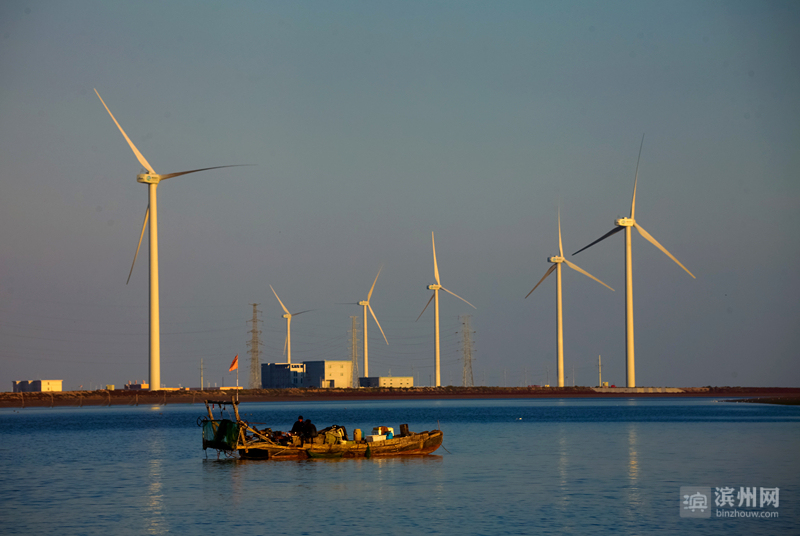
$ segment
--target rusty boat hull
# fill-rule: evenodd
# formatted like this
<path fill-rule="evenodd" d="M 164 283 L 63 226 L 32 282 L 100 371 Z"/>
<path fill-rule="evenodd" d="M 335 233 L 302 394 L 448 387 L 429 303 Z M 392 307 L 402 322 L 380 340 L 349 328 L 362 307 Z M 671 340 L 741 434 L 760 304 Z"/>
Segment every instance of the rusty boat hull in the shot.
<path fill-rule="evenodd" d="M 324 458 L 330 459 L 341 458 L 360 458 L 406 456 L 420 456 L 430 454 L 437 450 L 442 444 L 443 434 L 441 430 L 433 430 L 375 442 L 359 441 L 343 441 L 330 444 L 306 444 L 301 446 L 281 445 L 263 441 L 246 442 L 237 446 L 236 452 L 241 459 L 270 459 L 274 460 L 291 459 Z"/>

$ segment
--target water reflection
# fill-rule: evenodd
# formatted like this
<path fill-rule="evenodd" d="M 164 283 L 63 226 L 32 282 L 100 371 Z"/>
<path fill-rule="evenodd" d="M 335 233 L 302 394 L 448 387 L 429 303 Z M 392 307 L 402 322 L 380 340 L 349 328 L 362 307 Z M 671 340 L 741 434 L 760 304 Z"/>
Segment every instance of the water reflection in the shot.
<path fill-rule="evenodd" d="M 558 485 L 559 492 L 553 506 L 560 516 L 566 520 L 571 513 L 571 503 L 570 498 L 571 488 L 569 480 L 570 443 L 567 426 L 562 424 L 557 426 L 556 452 L 557 460 L 556 462 Z"/>
<path fill-rule="evenodd" d="M 402 500 L 409 486 L 424 486 L 427 491 L 433 490 L 433 502 L 447 501 L 442 473 L 442 456 L 431 455 L 416 457 L 333 459 L 276 460 L 244 460 L 210 455 L 202 463 L 204 500 L 213 502 L 221 496 L 234 507 L 243 507 L 257 497 L 260 501 L 278 504 L 305 504 L 311 496 L 317 501 L 336 503 L 341 497 L 356 494 L 372 504 L 387 504 Z M 417 475 L 419 480 L 409 480 L 410 475 Z"/>
<path fill-rule="evenodd" d="M 147 490 L 146 503 L 144 510 L 145 525 L 147 533 L 152 534 L 163 534 L 168 531 L 164 521 L 164 513 L 162 483 L 163 472 L 162 461 L 159 456 L 150 459 L 148 466 L 148 476 L 149 482 Z"/>
<path fill-rule="evenodd" d="M 628 452 L 628 468 L 627 472 L 628 480 L 628 503 L 632 508 L 641 506 L 642 499 L 639 478 L 640 469 L 639 464 L 639 454 L 638 423 L 628 423 L 627 428 Z"/>
<path fill-rule="evenodd" d="M 567 432 L 564 425 L 558 427 L 558 461 L 559 483 L 562 490 L 565 490 L 568 484 L 568 475 L 567 470 L 569 454 L 568 447 Z"/>

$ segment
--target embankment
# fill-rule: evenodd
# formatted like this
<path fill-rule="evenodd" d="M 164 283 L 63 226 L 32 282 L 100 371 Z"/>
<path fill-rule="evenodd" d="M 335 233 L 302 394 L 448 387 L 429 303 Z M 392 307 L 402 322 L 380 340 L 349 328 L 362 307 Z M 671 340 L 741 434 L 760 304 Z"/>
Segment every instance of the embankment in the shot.
<path fill-rule="evenodd" d="M 359 389 L 275 389 L 241 390 L 238 395 L 240 402 L 349 401 L 354 400 L 453 399 L 552 398 L 640 398 L 712 397 L 721 398 L 769 398 L 800 402 L 800 388 L 742 387 L 702 387 L 680 388 L 680 392 L 599 392 L 589 387 L 523 387 L 513 388 L 491 387 L 448 387 L 420 387 L 404 389 L 377 388 Z M 231 390 L 179 390 L 171 391 L 97 390 L 90 391 L 10 393 L 0 393 L 0 407 L 12 408 L 37 407 L 82 406 L 158 405 L 202 403 L 204 399 L 227 400 L 236 395 Z"/>

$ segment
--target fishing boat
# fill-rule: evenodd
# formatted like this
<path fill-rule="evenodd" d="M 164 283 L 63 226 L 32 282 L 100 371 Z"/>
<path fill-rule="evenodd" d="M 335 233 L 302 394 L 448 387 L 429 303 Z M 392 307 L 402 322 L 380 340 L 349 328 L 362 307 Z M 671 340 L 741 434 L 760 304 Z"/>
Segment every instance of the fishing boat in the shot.
<path fill-rule="evenodd" d="M 202 429 L 202 445 L 204 450 L 211 448 L 230 456 L 237 456 L 243 459 L 271 459 L 275 460 L 317 458 L 360 458 L 427 455 L 438 449 L 442 445 L 443 434 L 441 430 L 437 430 L 414 433 L 409 431 L 407 425 L 402 424 L 398 435 L 393 435 L 393 429 L 386 427 L 376 427 L 371 435 L 359 439 L 357 430 L 352 441 L 348 436 L 344 427 L 334 425 L 319 431 L 316 437 L 305 440 L 293 435 L 268 428 L 260 429 L 256 426 L 263 423 L 250 423 L 241 419 L 238 409 L 238 401 L 205 401 L 208 416 L 197 419 Z M 219 406 L 221 414 L 229 405 L 233 410 L 232 418 L 215 418 L 212 410 Z"/>

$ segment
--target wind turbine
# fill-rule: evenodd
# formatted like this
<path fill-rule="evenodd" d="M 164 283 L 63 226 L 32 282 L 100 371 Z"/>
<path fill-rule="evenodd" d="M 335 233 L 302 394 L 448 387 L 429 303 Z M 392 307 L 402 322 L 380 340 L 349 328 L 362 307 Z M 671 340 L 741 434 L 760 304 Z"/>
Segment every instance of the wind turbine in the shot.
<path fill-rule="evenodd" d="M 441 385 L 440 376 L 440 347 L 439 324 L 439 299 L 438 292 L 440 289 L 458 298 L 474 308 L 476 307 L 466 300 L 445 288 L 441 285 L 438 268 L 435 250 L 435 245 L 434 234 L 432 231 L 433 260 L 434 262 L 434 273 L 437 284 L 428 285 L 427 288 L 434 291 L 431 297 L 417 319 L 418 321 L 431 302 L 435 300 L 435 320 L 434 324 L 435 330 L 435 386 L 438 387 Z"/>
<path fill-rule="evenodd" d="M 557 363 L 558 387 L 564 387 L 563 337 L 562 306 L 562 283 L 561 264 L 564 263 L 571 268 L 587 276 L 610 289 L 613 291 L 614 289 L 571 262 L 564 257 L 562 242 L 560 218 L 560 211 L 559 209 L 558 218 L 559 256 L 549 257 L 548 261 L 554 264 L 549 268 L 545 274 L 529 293 L 524 297 L 526 298 L 551 274 L 556 270 L 557 278 Z"/>
<path fill-rule="evenodd" d="M 367 311 L 368 309 L 379 328 L 388 346 L 388 341 L 376 316 L 372 309 L 369 301 L 371 297 L 380 274 L 382 270 L 382 266 L 380 267 L 366 300 L 356 302 L 352 302 L 351 304 L 359 305 L 363 307 L 363 328 L 364 334 L 363 338 L 364 348 L 364 377 L 368 377 L 368 318 Z"/>
<path fill-rule="evenodd" d="M 306 310 L 295 313 L 290 313 L 278 296 L 271 284 L 270 287 L 278 300 L 285 313 L 282 317 L 286 319 L 286 324 L 287 332 L 285 340 L 284 354 L 287 356 L 287 363 L 291 364 L 291 333 L 290 329 L 292 317 L 312 310 Z"/>
<path fill-rule="evenodd" d="M 616 227 L 598 239 L 573 254 L 574 255 L 624 229 L 625 233 L 625 267 L 626 289 L 626 353 L 627 387 L 635 387 L 635 363 L 632 283 L 632 277 L 631 228 L 635 228 L 643 237 L 654 245 L 687 272 L 691 276 L 696 279 L 694 275 L 645 230 L 642 226 L 635 221 L 636 188 L 638 183 L 638 169 L 644 138 L 643 134 L 637 162 L 630 217 L 617 219 L 614 223 Z"/>
<path fill-rule="evenodd" d="M 150 321 L 149 378 L 150 391 L 160 389 L 160 330 L 159 307 L 158 256 L 157 207 L 156 189 L 160 181 L 190 173 L 235 166 L 217 166 L 161 175 L 157 174 L 152 167 L 129 138 L 96 90 L 95 92 L 133 151 L 139 162 L 148 172 L 137 174 L 137 181 L 148 185 L 149 191 L 149 203 L 145 213 L 143 226 L 130 272 L 126 284 L 130 279 L 149 218 L 151 220 L 149 236 L 150 280 L 149 298 L 150 304 Z"/>

